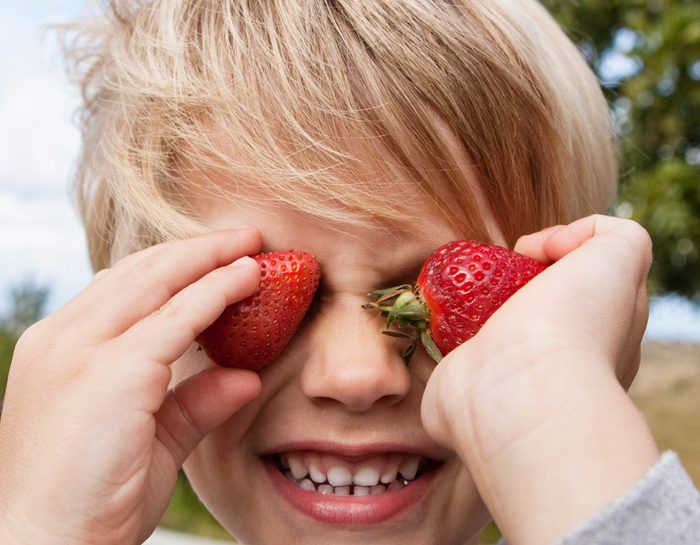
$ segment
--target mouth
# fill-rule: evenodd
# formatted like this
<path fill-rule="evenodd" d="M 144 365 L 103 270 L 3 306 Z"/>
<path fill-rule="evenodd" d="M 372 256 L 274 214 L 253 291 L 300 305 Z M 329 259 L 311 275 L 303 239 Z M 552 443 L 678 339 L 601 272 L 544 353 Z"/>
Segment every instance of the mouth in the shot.
<path fill-rule="evenodd" d="M 365 496 L 401 490 L 420 477 L 437 462 L 419 455 L 404 453 L 393 453 L 386 455 L 367 456 L 355 461 L 330 455 L 306 451 L 293 451 L 275 455 L 272 460 L 276 468 L 291 482 L 303 490 L 326 495 L 345 496 Z"/>
<path fill-rule="evenodd" d="M 275 486 L 293 506 L 304 513 L 322 522 L 337 524 L 362 524 L 382 522 L 419 503 L 429 489 L 430 485 L 442 462 L 419 454 L 400 452 L 392 452 L 345 456 L 310 450 L 294 450 L 265 455 L 263 459 Z"/>

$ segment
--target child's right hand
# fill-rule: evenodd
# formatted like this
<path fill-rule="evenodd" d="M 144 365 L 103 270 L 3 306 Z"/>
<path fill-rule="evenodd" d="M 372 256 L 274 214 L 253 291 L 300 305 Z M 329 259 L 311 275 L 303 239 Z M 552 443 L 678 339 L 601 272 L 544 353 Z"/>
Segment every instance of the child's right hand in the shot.
<path fill-rule="evenodd" d="M 207 369 L 169 390 L 170 365 L 189 348 L 197 335 L 219 316 L 226 306 L 253 294 L 259 283 L 259 271 L 254 260 L 244 257 L 260 251 L 260 234 L 253 228 L 223 231 L 184 241 L 162 244 L 131 255 L 98 274 L 86 289 L 54 314 L 31 327 L 19 340 L 12 363 L 0 428 L 0 542 L 10 545 L 29 543 L 72 545 L 92 543 L 125 545 L 142 542 L 155 528 L 172 495 L 180 465 L 200 440 L 260 392 L 259 378 L 253 372 L 219 367 Z"/>
<path fill-rule="evenodd" d="M 506 301 L 492 316 L 476 336 L 447 355 L 436 368 L 427 384 L 422 406 L 423 424 L 436 441 L 456 451 L 468 467 L 481 495 L 509 543 L 541 545 L 554 542 L 625 492 L 658 460 L 659 453 L 646 423 L 626 392 L 639 366 L 640 346 L 647 319 L 646 281 L 652 255 L 650 238 L 641 226 L 629 220 L 597 215 L 520 238 L 514 250 L 551 265 Z"/>

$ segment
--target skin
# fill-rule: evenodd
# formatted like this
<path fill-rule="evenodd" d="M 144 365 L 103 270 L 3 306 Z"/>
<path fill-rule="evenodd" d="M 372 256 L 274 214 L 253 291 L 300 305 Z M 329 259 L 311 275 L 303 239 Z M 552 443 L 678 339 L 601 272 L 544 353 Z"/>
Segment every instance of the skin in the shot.
<path fill-rule="evenodd" d="M 210 202 L 199 211 L 212 229 L 231 227 L 239 222 L 256 224 L 263 235 L 263 249 L 268 252 L 298 247 L 316 256 L 321 265 L 323 285 L 318 308 L 306 321 L 282 356 L 261 373 L 262 389 L 260 395 L 223 426 L 211 433 L 188 459 L 185 468 L 196 491 L 215 516 L 245 544 L 285 542 L 285 536 L 295 535 L 300 543 L 357 543 L 359 534 L 365 543 L 447 544 L 464 545 L 489 519 L 470 475 L 455 453 L 437 444 L 426 433 L 420 422 L 420 398 L 436 364 L 422 351 L 407 368 L 400 355 L 406 343 L 380 334 L 384 319 L 362 307 L 371 288 L 413 281 L 425 257 L 437 246 L 460 235 L 430 214 L 413 233 L 367 227 L 329 226 L 287 208 L 270 206 L 264 214 L 255 208 Z M 322 440 L 351 446 L 388 443 L 430 449 L 445 461 L 428 502 L 406 516 L 358 530 L 322 524 L 293 510 L 270 483 L 261 463 L 260 454 L 290 442 Z M 174 377 L 179 380 L 213 365 L 204 353 L 192 348 L 174 367 Z M 245 497 L 245 502 L 236 503 L 235 498 Z M 275 521 L 260 525 L 260 520 Z"/>
<path fill-rule="evenodd" d="M 428 432 L 439 442 L 452 445 L 474 476 L 481 495 L 510 544 L 552 543 L 628 489 L 658 460 L 659 453 L 642 415 L 625 393 L 639 367 L 641 339 L 648 317 L 646 279 L 651 262 L 651 242 L 645 230 L 632 221 L 596 215 L 519 239 L 515 250 L 553 265 L 520 290 L 495 313 L 472 342 L 460 346 L 441 362 L 428 384 L 422 406 L 422 420 Z M 508 331 L 508 343 L 499 342 Z M 497 404 L 499 411 L 488 410 Z"/>
<path fill-rule="evenodd" d="M 369 289 L 408 280 L 432 248 L 459 235 L 431 216 L 424 235 L 350 227 L 338 232 L 286 208 L 262 212 L 245 206 L 209 205 L 201 210 L 214 233 L 195 239 L 158 246 L 128 257 L 98 275 L 86 289 L 63 308 L 29 329 L 20 341 L 13 362 L 0 433 L 0 539 L 1 543 L 126 544 L 142 542 L 155 527 L 172 493 L 178 469 L 187 457 L 186 469 L 202 499 L 223 524 L 249 545 L 279 543 L 294 534 L 300 543 L 464 544 L 488 520 L 487 509 L 495 518 L 511 545 L 537 545 L 552 542 L 631 486 L 659 457 L 646 425 L 623 389 L 636 372 L 647 312 L 645 282 L 650 262 L 650 241 L 643 229 L 631 221 L 595 216 L 520 239 L 517 250 L 554 264 L 509 300 L 475 338 L 447 356 L 437 368 L 422 352 L 406 368 L 400 359 L 401 341 L 380 335 L 381 320 L 360 308 Z M 425 445 L 445 459 L 428 501 L 419 513 L 361 529 L 339 529 L 311 521 L 287 507 L 260 475 L 259 453 L 289 440 L 316 438 L 320 435 L 348 444 L 389 441 Z M 230 304 L 253 293 L 259 279 L 257 267 L 245 255 L 292 247 L 312 252 L 321 262 L 325 286 L 318 309 L 279 360 L 260 374 L 218 367 L 197 351 L 193 339 Z"/>

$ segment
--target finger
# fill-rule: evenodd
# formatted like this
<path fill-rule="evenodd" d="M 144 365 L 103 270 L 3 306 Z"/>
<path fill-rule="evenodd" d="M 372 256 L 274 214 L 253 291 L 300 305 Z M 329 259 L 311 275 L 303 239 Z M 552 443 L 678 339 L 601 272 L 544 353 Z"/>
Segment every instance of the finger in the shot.
<path fill-rule="evenodd" d="M 564 227 L 563 225 L 555 225 L 542 230 L 538 232 L 520 237 L 514 247 L 514 251 L 532 258 L 540 262 L 547 264 L 551 264 L 552 260 L 546 253 L 544 249 L 545 242 L 551 235 Z"/>
<path fill-rule="evenodd" d="M 618 379 L 621 385 L 625 391 L 628 391 L 632 384 L 639 370 L 641 359 L 641 346 L 638 346 L 629 357 L 624 370 L 619 374 Z"/>
<path fill-rule="evenodd" d="M 179 468 L 199 442 L 211 431 L 222 424 L 259 393 L 261 387 L 258 375 L 251 371 L 230 368 L 217 367 L 207 369 L 187 379 L 169 392 L 156 415 L 156 436 L 172 455 Z"/>
<path fill-rule="evenodd" d="M 137 263 L 159 251 L 179 244 L 183 241 L 179 240 L 169 240 L 133 252 L 120 258 L 115 262 L 111 266 L 108 270 L 113 270 L 118 271 L 130 268 Z M 239 230 L 250 229 L 251 226 L 244 224 L 239 225 L 229 230 Z"/>
<path fill-rule="evenodd" d="M 545 251 L 551 259 L 559 261 L 558 266 L 567 263 L 569 267 L 585 269 L 588 281 L 594 286 L 598 294 L 609 292 L 607 298 L 611 301 L 618 301 L 619 309 L 618 318 L 625 325 L 610 331 L 618 331 L 617 338 L 610 344 L 612 361 L 616 362 L 616 372 L 622 385 L 627 389 L 637 373 L 639 364 L 639 348 L 648 318 L 648 303 L 646 281 L 651 263 L 651 242 L 645 230 L 637 223 L 607 216 L 596 215 L 583 218 L 553 233 L 545 242 Z"/>
<path fill-rule="evenodd" d="M 116 340 L 117 344 L 130 348 L 131 352 L 141 360 L 155 361 L 168 365 L 181 356 L 201 332 L 222 314 L 226 307 L 253 294 L 259 285 L 260 274 L 257 262 L 252 258 L 244 257 L 229 265 L 212 271 L 196 282 L 188 286 L 175 295 L 158 310 L 134 325 Z"/>
<path fill-rule="evenodd" d="M 597 284 L 599 292 L 607 287 L 602 282 L 608 284 L 608 289 L 628 291 L 631 298 L 630 303 L 634 304 L 639 292 L 646 292 L 646 283 L 652 260 L 652 245 L 650 236 L 644 228 L 634 221 L 607 216 L 595 215 L 578 220 L 555 232 L 545 242 L 544 249 L 548 256 L 559 265 L 570 259 L 562 259 L 570 255 L 572 259 L 570 266 L 585 266 L 591 281 L 599 280 Z M 618 271 L 627 272 L 625 285 L 621 285 L 613 279 L 623 280 Z"/>
<path fill-rule="evenodd" d="M 111 266 L 97 271 L 93 275 L 88 284 L 89 290 L 84 290 L 75 297 L 70 303 L 70 307 L 77 306 L 85 300 L 89 302 L 93 298 L 96 291 L 101 289 L 108 290 L 115 284 L 115 277 L 124 273 L 125 270 L 130 270 L 133 266 L 147 257 L 176 244 L 181 241 L 168 241 L 140 250 L 121 258 Z M 99 283 L 98 288 L 93 287 Z"/>
<path fill-rule="evenodd" d="M 130 264 L 114 268 L 85 289 L 81 294 L 56 313 L 55 320 L 65 323 L 81 323 L 80 334 L 83 339 L 106 339 L 119 335 L 141 319 L 163 306 L 176 293 L 186 286 L 196 281 L 214 269 L 227 265 L 240 257 L 258 253 L 261 245 L 260 235 L 257 230 L 248 227 L 237 230 L 219 231 L 191 239 L 161 245 L 131 256 Z"/>
<path fill-rule="evenodd" d="M 647 231 L 634 221 L 602 215 L 592 215 L 576 221 L 555 232 L 545 241 L 544 248 L 546 253 L 551 260 L 556 261 L 593 239 L 601 240 L 608 235 L 617 239 L 617 252 L 629 253 L 630 249 L 635 258 L 642 266 L 641 272 L 646 275 L 651 264 L 651 241 Z"/>
<path fill-rule="evenodd" d="M 105 268 L 95 272 L 90 282 L 92 285 L 109 274 L 111 270 L 110 268 Z"/>
<path fill-rule="evenodd" d="M 605 216 L 595 215 L 591 215 L 573 222 L 554 233 L 545 241 L 543 250 L 551 261 L 556 261 L 575 250 L 588 240 L 604 231 L 604 220 Z"/>
<path fill-rule="evenodd" d="M 93 284 L 101 280 L 109 275 L 113 276 L 124 269 L 132 267 L 136 263 L 142 260 L 146 257 L 155 253 L 165 248 L 178 243 L 180 241 L 167 241 L 129 254 L 119 259 L 109 267 L 100 270 L 95 273 L 89 283 Z"/>
<path fill-rule="evenodd" d="M 648 320 L 648 298 L 646 286 L 644 283 L 639 289 L 635 306 L 634 314 L 627 339 L 626 349 L 622 356 L 622 362 L 623 367 L 618 374 L 620 382 L 624 389 L 628 390 L 637 374 L 638 373 L 641 359 L 641 344 Z"/>
<path fill-rule="evenodd" d="M 111 269 L 118 271 L 125 269 L 129 269 L 139 262 L 159 251 L 181 244 L 182 240 L 168 240 L 139 250 L 120 258 L 112 265 Z M 241 224 L 225 231 L 235 231 L 248 230 L 252 229 L 252 226 L 245 224 Z M 198 236 L 193 236 L 192 239 L 207 235 L 206 233 Z"/>

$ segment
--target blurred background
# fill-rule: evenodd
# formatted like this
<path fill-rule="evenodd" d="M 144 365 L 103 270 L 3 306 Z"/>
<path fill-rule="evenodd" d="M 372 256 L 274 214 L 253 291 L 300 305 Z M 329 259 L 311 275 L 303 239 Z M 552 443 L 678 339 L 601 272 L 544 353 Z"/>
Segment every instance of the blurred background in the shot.
<path fill-rule="evenodd" d="M 564 27 L 599 76 L 620 135 L 623 165 L 620 194 L 612 213 L 641 222 L 653 235 L 655 259 L 651 276 L 651 316 L 644 344 L 642 370 L 630 393 L 645 414 L 662 449 L 676 449 L 696 483 L 700 485 L 700 8 L 698 0 L 546 0 L 542 1 Z M 44 32 L 46 24 L 67 21 L 79 14 L 83 0 L 0 0 L 0 218 L 0 408 L 15 340 L 28 325 L 64 304 L 86 284 L 91 276 L 81 226 L 69 200 L 68 182 L 80 143 L 72 117 L 79 103 L 78 94 L 65 80 L 55 35 Z M 206 514 L 183 477 L 162 525 L 202 535 L 225 537 L 226 533 Z M 493 543 L 498 531 L 492 527 L 484 533 L 483 543 Z"/>

